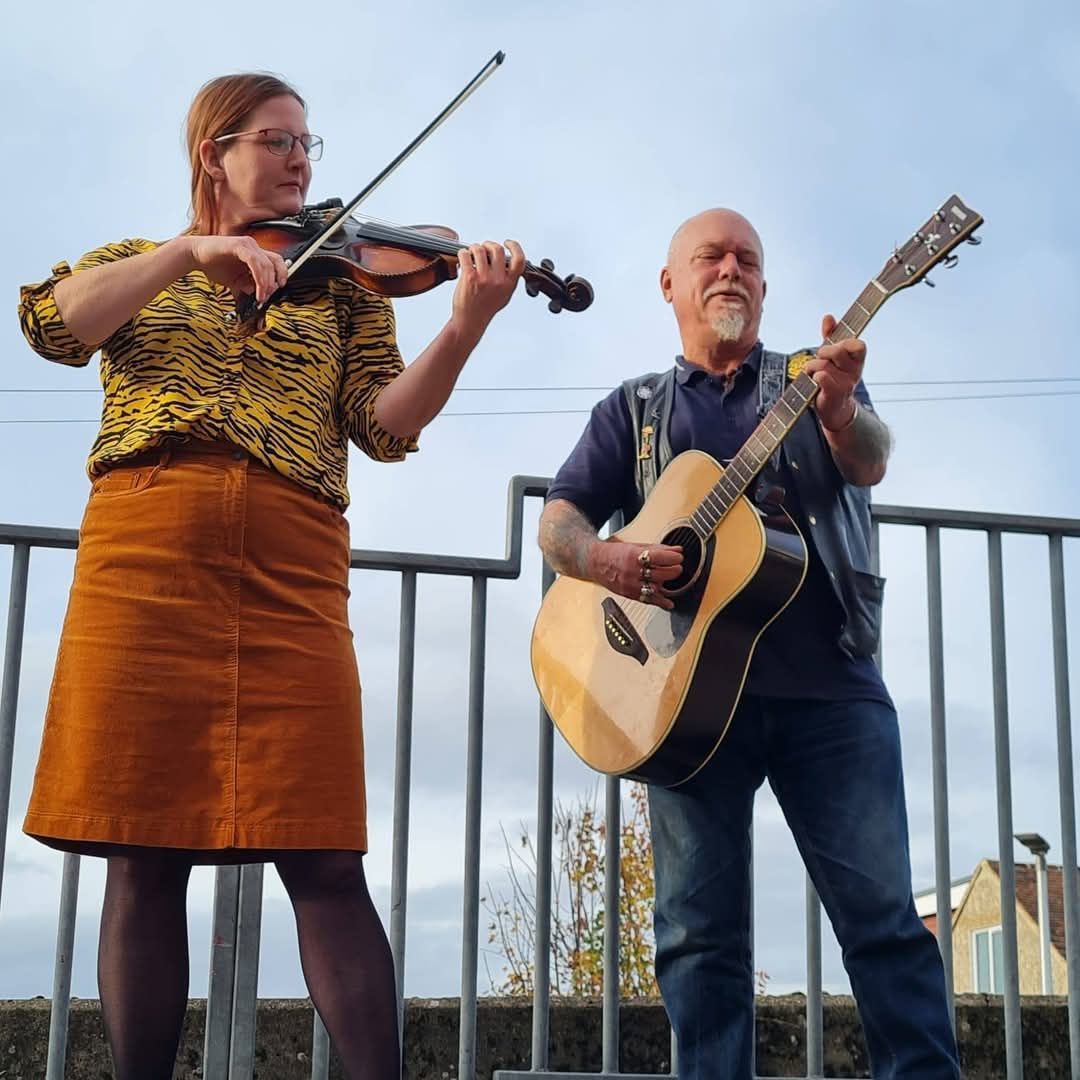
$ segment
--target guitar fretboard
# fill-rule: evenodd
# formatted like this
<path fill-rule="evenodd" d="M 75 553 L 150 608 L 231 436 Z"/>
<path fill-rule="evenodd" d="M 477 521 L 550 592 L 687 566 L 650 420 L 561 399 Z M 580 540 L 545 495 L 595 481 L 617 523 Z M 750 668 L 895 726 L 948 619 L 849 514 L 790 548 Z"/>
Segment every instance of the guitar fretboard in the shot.
<path fill-rule="evenodd" d="M 795 423 L 816 397 L 818 388 L 811 376 L 803 372 L 790 382 L 782 394 L 726 468 L 722 477 L 705 497 L 690 517 L 691 524 L 704 540 L 712 533 L 787 436 Z M 858 336 L 881 306 L 889 294 L 875 279 L 870 282 L 839 322 L 827 341 L 831 345 Z"/>

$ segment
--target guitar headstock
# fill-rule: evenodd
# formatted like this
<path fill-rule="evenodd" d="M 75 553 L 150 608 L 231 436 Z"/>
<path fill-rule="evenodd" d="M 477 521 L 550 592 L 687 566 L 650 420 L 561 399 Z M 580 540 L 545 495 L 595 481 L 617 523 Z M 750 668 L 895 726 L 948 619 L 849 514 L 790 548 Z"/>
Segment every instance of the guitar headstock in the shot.
<path fill-rule="evenodd" d="M 950 252 L 962 242 L 977 244 L 982 241 L 972 235 L 984 219 L 980 214 L 964 205 L 958 196 L 953 195 L 902 245 L 894 253 L 874 281 L 889 295 L 925 279 L 927 284 L 934 285 L 926 276 L 929 270 L 940 262 L 951 269 L 959 258 Z"/>

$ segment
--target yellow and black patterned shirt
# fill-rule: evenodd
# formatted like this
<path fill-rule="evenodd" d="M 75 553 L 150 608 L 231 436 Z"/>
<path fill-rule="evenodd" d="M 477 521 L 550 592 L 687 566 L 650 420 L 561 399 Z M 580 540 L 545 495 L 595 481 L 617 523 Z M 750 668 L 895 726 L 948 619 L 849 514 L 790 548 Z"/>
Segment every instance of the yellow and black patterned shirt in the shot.
<path fill-rule="evenodd" d="M 233 295 L 195 270 L 170 285 L 100 345 L 104 398 L 101 427 L 86 466 L 92 478 L 123 458 L 170 441 L 189 438 L 231 441 L 286 477 L 343 507 L 347 506 L 347 447 L 349 439 L 376 461 L 398 461 L 417 447 L 416 438 L 397 438 L 381 428 L 374 416 L 377 395 L 404 368 L 396 343 L 393 309 L 388 299 L 365 292 L 344 281 L 292 286 L 266 310 L 264 322 L 254 334 L 237 323 Z M 81 344 L 64 325 L 53 296 L 55 283 L 70 274 L 155 249 L 153 241 L 131 239 L 99 248 L 82 257 L 72 270 L 65 261 L 56 265 L 47 281 L 20 289 L 20 327 L 33 349 L 48 360 L 83 367 L 97 349 Z"/>

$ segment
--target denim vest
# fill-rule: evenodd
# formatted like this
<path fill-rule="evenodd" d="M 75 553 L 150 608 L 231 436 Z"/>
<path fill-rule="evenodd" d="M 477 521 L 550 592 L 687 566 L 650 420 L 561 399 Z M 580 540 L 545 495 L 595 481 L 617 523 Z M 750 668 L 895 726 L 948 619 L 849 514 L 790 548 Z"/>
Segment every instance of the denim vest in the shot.
<path fill-rule="evenodd" d="M 837 645 L 850 657 L 872 657 L 878 649 L 884 580 L 872 571 L 870 488 L 848 484 L 839 473 L 826 440 L 811 410 L 805 411 L 796 422 L 774 458 L 774 468 L 783 460 L 802 506 L 804 518 L 798 525 L 820 558 L 845 615 Z M 659 474 L 671 460 L 670 427 L 676 368 L 646 375 L 622 383 L 632 422 L 637 455 L 636 486 L 638 505 L 625 510 L 628 521 L 641 509 Z M 783 391 L 786 382 L 788 355 L 764 350 L 759 375 L 759 416 L 764 416 Z"/>

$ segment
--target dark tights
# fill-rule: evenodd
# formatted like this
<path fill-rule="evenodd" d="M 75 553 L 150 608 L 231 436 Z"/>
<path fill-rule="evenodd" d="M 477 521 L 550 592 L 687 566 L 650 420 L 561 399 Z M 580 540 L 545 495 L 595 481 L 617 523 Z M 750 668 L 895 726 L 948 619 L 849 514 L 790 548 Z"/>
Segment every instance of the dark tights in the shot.
<path fill-rule="evenodd" d="M 189 972 L 185 894 L 193 861 L 186 856 L 157 851 L 109 857 L 100 935 L 98 974 L 103 1015 L 117 1080 L 171 1080 L 187 999 Z M 360 852 L 341 851 L 276 853 L 272 856 L 295 911 L 302 966 L 308 989 L 350 1080 L 400 1080 L 396 997 L 392 957 L 383 927 L 368 892 Z"/>

